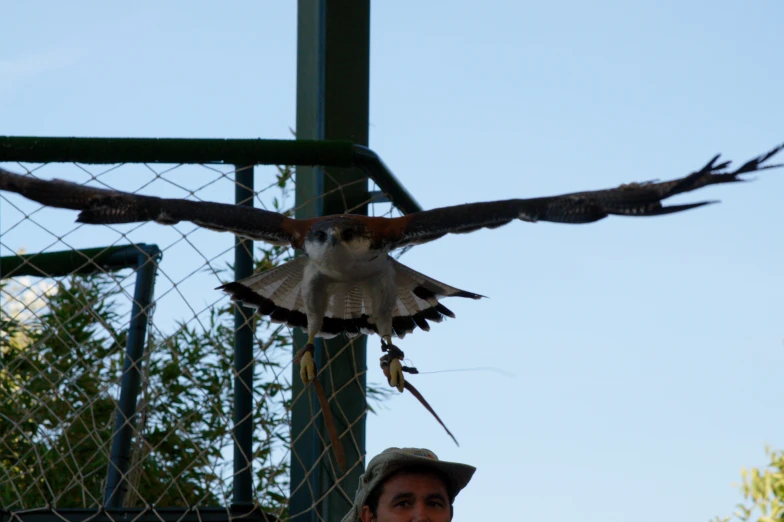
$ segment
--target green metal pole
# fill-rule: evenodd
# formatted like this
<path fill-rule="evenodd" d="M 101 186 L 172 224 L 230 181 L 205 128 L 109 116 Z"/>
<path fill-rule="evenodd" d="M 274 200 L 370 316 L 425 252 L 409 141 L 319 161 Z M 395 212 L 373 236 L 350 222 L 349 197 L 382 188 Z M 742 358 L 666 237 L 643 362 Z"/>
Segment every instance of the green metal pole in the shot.
<path fill-rule="evenodd" d="M 252 462 L 253 440 L 253 332 L 250 319 L 254 311 L 235 302 L 234 363 L 235 370 L 234 387 L 234 475 L 232 508 L 251 508 L 253 504 Z M 235 177 L 235 204 L 253 207 L 254 190 L 254 166 L 241 166 L 237 165 Z M 235 252 L 234 279 L 238 280 L 253 275 L 253 241 L 235 236 Z"/>
<path fill-rule="evenodd" d="M 148 245 L 144 243 L 138 243 L 131 245 L 106 247 L 27 254 L 23 255 L 16 254 L 0 258 L 0 279 L 25 276 L 44 277 L 56 277 L 77 274 L 83 275 L 101 272 L 114 271 L 137 266 L 140 253 L 146 253 L 150 255 L 160 251 L 158 245 Z"/>
<path fill-rule="evenodd" d="M 131 458 L 131 441 L 135 432 L 137 402 L 141 377 L 141 367 L 146 341 L 146 333 L 153 301 L 156 272 L 161 253 L 157 246 L 152 246 L 145 249 L 137 249 L 137 272 L 124 361 L 120 396 L 117 407 L 104 502 L 104 506 L 108 508 L 122 507 L 128 488 L 126 477 Z"/>
<path fill-rule="evenodd" d="M 348 141 L 338 143 L 332 142 L 295 140 L 143 138 L 100 138 L 0 136 L 0 162 L 11 161 L 44 163 L 57 162 L 74 162 L 96 164 L 129 163 L 183 163 L 202 164 L 211 163 L 252 165 L 259 164 L 282 165 L 351 165 L 354 155 L 353 144 Z"/>
<path fill-rule="evenodd" d="M 319 376 L 329 398 L 336 393 L 330 403 L 338 432 L 346 434 L 341 438 L 346 453 L 347 467 L 342 472 L 335 466 L 332 454 L 326 459 L 318 459 L 324 450 L 323 441 L 329 441 L 320 413 L 314 420 L 312 415 L 319 410 L 313 389 L 304 390 L 296 367 L 292 370 L 293 394 L 296 400 L 292 408 L 292 456 L 290 512 L 292 522 L 306 522 L 322 520 L 339 522 L 349 509 L 361 475 L 364 471 L 366 400 L 366 338 L 355 339 L 347 349 L 343 349 L 349 341 L 342 337 L 318 343 L 316 347 L 316 364 L 323 368 L 327 361 L 332 361 Z M 346 139 L 365 147 L 368 142 L 369 80 L 369 0 L 298 0 L 297 138 L 309 140 Z M 321 168 L 297 168 L 296 204 L 299 208 L 297 218 L 344 213 L 349 208 L 353 214 L 367 214 L 368 187 L 366 182 L 352 183 L 367 177 L 360 168 L 330 168 L 326 176 Z M 304 334 L 295 331 L 295 351 L 306 342 Z"/>
<path fill-rule="evenodd" d="M 292 408 L 291 435 L 292 439 L 289 513 L 291 522 L 317 522 L 319 518 L 315 503 L 320 496 L 317 464 L 319 455 L 318 430 L 324 431 L 317 418 L 310 421 L 318 403 L 312 390 L 304 388 L 295 364 L 292 371 Z M 323 15 L 323 0 L 298 0 L 297 98 L 296 130 L 298 139 L 316 140 L 323 139 L 323 61 L 320 57 L 323 50 L 323 34 L 325 30 Z M 298 166 L 296 170 L 295 201 L 297 218 L 308 218 L 323 215 L 323 172 L 321 168 Z M 294 329 L 294 354 L 307 342 L 306 336 L 302 331 Z M 323 346 L 317 339 L 315 356 L 322 354 Z"/>

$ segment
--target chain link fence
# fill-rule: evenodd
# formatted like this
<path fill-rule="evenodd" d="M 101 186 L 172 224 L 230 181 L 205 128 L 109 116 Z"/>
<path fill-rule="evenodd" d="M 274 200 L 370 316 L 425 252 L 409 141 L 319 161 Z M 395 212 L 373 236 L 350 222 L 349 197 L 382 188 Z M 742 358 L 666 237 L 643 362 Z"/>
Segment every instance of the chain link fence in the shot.
<path fill-rule="evenodd" d="M 0 507 L 3 519 L 22 520 L 31 513 L 48 513 L 59 519 L 87 519 L 107 508 L 135 509 L 133 519 L 195 520 L 245 518 L 285 520 L 313 509 L 327 495 L 337 493 L 350 501 L 354 494 L 341 486 L 340 477 L 362 467 L 359 459 L 347 471 L 336 467 L 324 429 L 314 430 L 319 438 L 309 455 L 298 455 L 295 444 L 303 430 L 323 423 L 315 395 L 292 378 L 293 331 L 264 317 L 238 310 L 216 287 L 234 279 L 239 250 L 252 255 L 253 270 L 267 270 L 293 258 L 291 249 L 243 241 L 184 222 L 170 227 L 151 223 L 94 226 L 75 223 L 75 211 L 47 208 L 14 194 L 0 193 Z M 105 163 L 101 164 L 4 162 L 3 169 L 47 179 L 56 178 L 100 187 L 167 197 L 235 203 L 238 181 L 257 207 L 291 214 L 314 200 L 294 200 L 296 176 L 292 167 L 236 167 L 224 164 Z M 354 426 L 364 423 L 368 396 L 383 396 L 383 388 L 361 385 L 365 380 L 336 381 L 326 372 L 328 396 L 346 450 L 364 456 L 364 441 L 353 437 Z M 342 212 L 368 207 L 371 215 L 400 215 L 401 211 L 381 195 L 398 189 L 380 191 L 369 177 L 354 178 L 349 184 L 362 187 L 366 199 L 350 201 L 340 195 L 347 187 L 326 168 L 323 175 L 331 188 L 315 197 L 345 202 Z M 238 325 L 249 332 L 253 356 L 239 367 L 235 352 Z M 354 342 L 343 339 L 326 352 L 321 367 L 328 368 L 332 360 L 355 352 Z M 365 396 L 361 409 L 346 409 L 336 398 L 348 385 Z M 306 490 L 312 504 L 290 514 L 289 497 Z M 247 416 L 236 419 L 236 393 L 253 396 Z M 249 479 L 250 502 L 237 502 L 240 477 Z M 244 423 L 251 440 L 242 441 L 235 425 Z M 292 421 L 292 410 L 309 411 L 308 419 Z M 349 370 L 358 376 L 365 373 L 364 359 Z M 291 462 L 302 468 L 292 484 Z M 403 206 L 414 204 L 403 190 Z"/>

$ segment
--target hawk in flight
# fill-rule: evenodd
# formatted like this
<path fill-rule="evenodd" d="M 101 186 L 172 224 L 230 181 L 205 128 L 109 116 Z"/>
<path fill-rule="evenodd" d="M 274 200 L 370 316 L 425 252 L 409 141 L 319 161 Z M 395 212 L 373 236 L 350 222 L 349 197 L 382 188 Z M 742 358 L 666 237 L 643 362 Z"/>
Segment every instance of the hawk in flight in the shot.
<path fill-rule="evenodd" d="M 643 217 L 674 213 L 706 205 L 712 201 L 664 206 L 662 200 L 709 185 L 744 181 L 738 176 L 783 166 L 764 164 L 784 148 L 784 144 L 733 169 L 717 155 L 700 170 L 672 181 L 625 184 L 613 189 L 579 192 L 555 196 L 464 204 L 423 211 L 394 218 L 338 215 L 309 219 L 295 219 L 262 209 L 218 203 L 159 198 L 90 187 L 58 180 L 42 180 L 0 169 L 0 190 L 15 192 L 44 205 L 79 210 L 78 223 L 111 224 L 151 221 L 170 226 L 184 220 L 212 230 L 230 232 L 246 238 L 297 248 L 305 254 L 279 267 L 218 287 L 239 301 L 276 321 L 306 330 L 309 338 L 300 360 L 300 376 L 307 385 L 316 375 L 312 346 L 315 337 L 377 333 L 382 339 L 382 365 L 391 385 L 404 390 L 402 352 L 391 344 L 393 335 L 401 338 L 418 327 L 429 331 L 429 321 L 440 322 L 444 316 L 455 317 L 439 300 L 445 297 L 479 298 L 483 297 L 445 284 L 401 264 L 390 256 L 392 250 L 431 241 L 451 233 L 467 233 L 483 228 L 496 228 L 517 219 L 528 222 L 546 221 L 570 224 L 592 223 L 611 215 Z"/>

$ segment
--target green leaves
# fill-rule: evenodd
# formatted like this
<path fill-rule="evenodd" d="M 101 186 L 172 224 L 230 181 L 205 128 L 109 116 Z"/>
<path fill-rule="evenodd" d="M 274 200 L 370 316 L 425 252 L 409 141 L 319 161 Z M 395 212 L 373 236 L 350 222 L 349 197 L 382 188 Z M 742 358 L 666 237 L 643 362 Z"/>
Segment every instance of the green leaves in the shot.
<path fill-rule="evenodd" d="M 784 519 L 784 451 L 776 451 L 766 448 L 766 455 L 771 459 L 767 468 L 751 468 L 750 470 L 742 469 L 741 474 L 742 481 L 739 487 L 743 496 L 744 501 L 738 504 L 734 517 L 715 518 L 713 522 L 730 522 L 731 520 L 765 522 L 776 522 Z"/>
<path fill-rule="evenodd" d="M 129 303 L 119 295 L 115 281 L 107 275 L 65 278 L 29 315 L 0 306 L 0 335 L 3 341 L 0 353 L 0 509 L 22 509 L 51 505 L 57 507 L 96 507 L 102 504 L 124 356 Z M 163 335 L 151 327 L 142 368 L 142 387 L 135 416 L 131 421 L 134 431 L 129 474 L 129 491 L 125 506 L 153 506 L 230 505 L 232 484 L 233 310 L 231 305 L 212 308 L 201 322 L 176 324 L 171 334 Z M 282 512 L 286 509 L 288 489 L 289 406 L 290 390 L 287 379 L 278 379 L 282 362 L 291 359 L 291 340 L 286 329 L 272 328 L 266 319 L 255 319 L 259 359 L 255 364 L 254 452 L 252 462 L 260 505 L 269 511 Z M 286 252 L 262 251 L 260 265 L 265 268 L 274 267 Z"/>
<path fill-rule="evenodd" d="M 35 313 L 11 315 L 5 306 L 0 308 L 0 329 L 13 334 L 13 340 L 0 355 L 0 449 L 0 489 L 0 504 L 5 508 L 23 505 L 45 505 L 47 500 L 68 505 L 92 503 L 102 496 L 100 484 L 104 480 L 114 402 L 104 391 L 116 377 L 118 365 L 108 357 L 122 347 L 126 336 L 105 325 L 117 321 L 111 302 L 116 294 L 102 278 L 68 278 L 58 284 L 55 291 L 48 294 L 42 306 L 35 308 Z"/>

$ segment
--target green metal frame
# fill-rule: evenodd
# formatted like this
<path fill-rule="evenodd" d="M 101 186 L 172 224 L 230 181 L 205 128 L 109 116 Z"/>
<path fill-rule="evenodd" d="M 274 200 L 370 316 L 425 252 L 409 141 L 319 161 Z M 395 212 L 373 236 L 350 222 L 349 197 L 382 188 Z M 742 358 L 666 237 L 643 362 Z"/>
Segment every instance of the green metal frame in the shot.
<path fill-rule="evenodd" d="M 0 136 L 0 162 L 63 163 L 71 162 L 89 164 L 149 163 L 230 164 L 241 166 L 252 165 L 289 165 L 296 166 L 355 167 L 363 170 L 402 212 L 409 213 L 421 210 L 419 205 L 375 152 L 351 141 L 233 139 L 126 138 L 29 137 L 19 136 Z"/>
<path fill-rule="evenodd" d="M 126 246 L 101 247 L 87 249 L 5 256 L 0 258 L 0 279 L 25 276 L 42 277 L 64 276 L 73 274 L 82 275 L 92 274 L 99 270 L 112 271 L 123 269 L 137 265 L 139 253 L 158 247 L 141 243 L 135 246 Z"/>
<path fill-rule="evenodd" d="M 120 508 L 127 486 L 124 476 L 129 466 L 132 429 L 131 421 L 135 416 L 141 374 L 140 369 L 143 356 L 149 318 L 148 311 L 152 305 L 157 267 L 162 255 L 158 246 L 139 243 L 131 246 L 119 246 L 0 257 L 0 279 L 20 276 L 51 277 L 121 270 L 127 268 L 135 268 L 136 278 L 123 368 L 120 397 L 118 401 L 105 494 L 105 507 Z"/>
<path fill-rule="evenodd" d="M 329 183 L 341 184 L 367 176 L 374 181 L 396 207 L 406 214 L 422 210 L 374 151 L 350 141 L 294 140 L 153 139 L 147 138 L 64 138 L 0 136 L 0 162 L 109 164 L 124 163 L 178 163 L 233 164 L 237 171 L 236 204 L 252 205 L 253 169 L 247 167 L 259 164 L 298 166 L 297 181 L 297 200 L 310 199 L 316 206 L 307 205 L 296 214 L 300 217 L 344 212 L 344 195 L 351 206 L 368 201 L 367 187 L 357 184 L 344 188 L 341 195 L 319 197 L 332 188 Z M 245 319 L 250 312 L 239 307 L 235 316 L 236 335 L 235 340 L 235 469 L 234 496 L 230 513 L 254 513 L 251 470 L 247 463 L 252 451 L 252 336 Z M 85 256 L 93 256 L 95 265 L 110 267 L 111 249 L 88 249 L 80 252 L 60 253 L 57 260 L 36 253 L 25 257 L 35 257 L 40 270 L 32 275 L 51 275 L 70 262 L 76 274 L 92 271 Z M 323 498 L 321 493 L 331 488 L 331 477 L 317 473 L 310 476 L 311 486 L 316 488 L 316 498 L 292 497 L 291 511 L 295 512 L 305 501 L 310 508 L 321 498 L 319 509 L 326 520 L 341 520 L 346 504 L 345 495 L 330 494 Z M 360 423 L 362 447 L 350 455 L 349 473 L 341 478 L 343 490 L 353 493 L 362 470 L 360 459 L 364 451 L 364 423 Z M 235 278 L 247 277 L 252 269 L 252 241 L 238 239 L 235 250 Z M 337 398 L 341 409 L 350 414 L 364 415 L 365 398 L 340 392 Z M 311 449 L 301 448 L 306 458 L 319 458 L 318 446 L 324 434 L 312 430 L 297 439 Z M 21 275 L 23 260 L 11 257 L 0 260 L 0 276 Z M 296 407 L 292 415 L 292 430 L 310 423 L 310 409 Z M 364 343 L 355 342 L 351 352 L 343 353 L 342 358 L 358 358 L 364 367 L 365 354 Z M 335 378 L 339 382 L 355 378 L 353 364 L 342 368 L 338 360 Z M 307 169 L 311 166 L 330 167 L 330 181 L 325 181 L 321 169 Z M 107 497 L 107 508 L 117 507 L 116 496 Z M 337 129 L 333 134 L 346 135 L 345 129 Z M 38 518 L 48 516 L 43 512 L 33 511 Z M 292 480 L 295 473 L 295 464 L 292 456 Z M 366 212 L 366 205 L 353 212 Z M 336 349 L 327 344 L 327 353 Z M 364 387 L 364 371 L 359 378 Z M 314 461 L 303 463 L 309 469 Z M 361 140 L 367 142 L 366 133 Z"/>
<path fill-rule="evenodd" d="M 117 522 L 121 521 L 146 522 L 224 522 L 228 520 L 240 520 L 244 522 L 278 522 L 277 518 L 262 511 L 257 507 L 241 510 L 216 507 L 170 508 L 113 508 L 97 510 L 92 509 L 70 508 L 58 509 L 48 508 L 34 509 L 13 512 L 6 510 L 0 510 L 0 522 L 81 522 L 87 520 L 91 522 Z"/>

